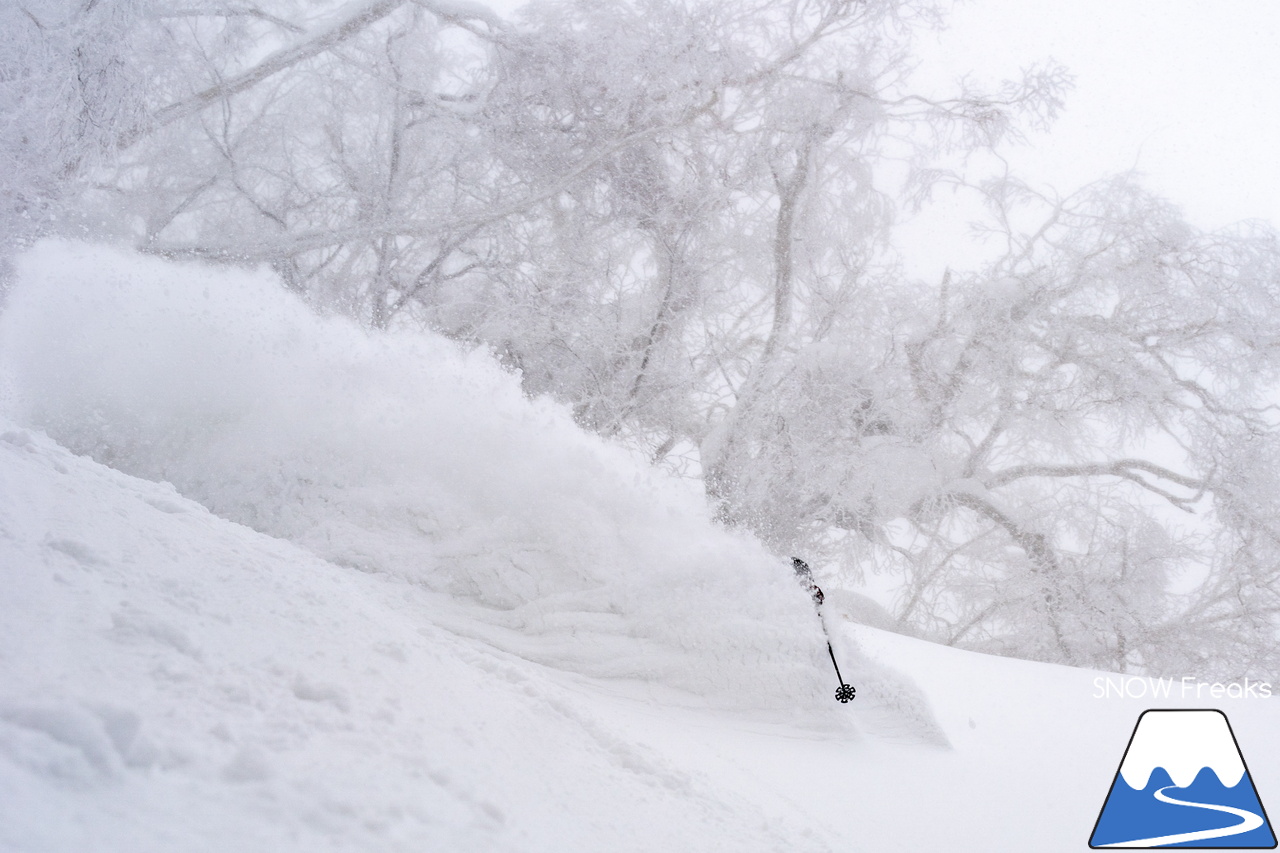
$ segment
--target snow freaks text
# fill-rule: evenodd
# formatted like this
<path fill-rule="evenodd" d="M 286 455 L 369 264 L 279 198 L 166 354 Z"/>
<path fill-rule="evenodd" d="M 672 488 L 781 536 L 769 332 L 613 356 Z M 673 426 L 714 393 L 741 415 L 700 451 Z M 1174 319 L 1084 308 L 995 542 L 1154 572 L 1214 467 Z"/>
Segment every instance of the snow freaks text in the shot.
<path fill-rule="evenodd" d="M 1241 682 L 1205 682 L 1189 676 L 1178 678 L 1162 678 L 1146 676 L 1098 676 L 1093 679 L 1093 699 L 1159 699 L 1198 700 L 1227 698 L 1232 699 L 1264 699 L 1272 697 L 1272 687 L 1269 682 L 1253 680 L 1246 678 Z"/>

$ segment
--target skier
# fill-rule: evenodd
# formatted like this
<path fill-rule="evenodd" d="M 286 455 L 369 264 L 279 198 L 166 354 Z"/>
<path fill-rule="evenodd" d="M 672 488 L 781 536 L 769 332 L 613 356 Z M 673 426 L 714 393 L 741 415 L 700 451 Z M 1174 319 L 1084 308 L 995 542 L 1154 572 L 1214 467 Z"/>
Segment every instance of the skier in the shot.
<path fill-rule="evenodd" d="M 825 597 L 821 589 L 814 581 L 811 570 L 807 563 L 799 558 L 793 557 L 793 567 L 797 582 L 806 589 L 810 595 L 818 612 L 820 620 L 822 620 L 821 607 Z M 840 683 L 840 688 L 836 691 L 835 698 L 842 703 L 847 703 L 856 697 L 856 688 L 845 683 L 838 667 L 829 637 L 827 641 L 828 652 Z M 824 620 L 822 624 L 824 635 L 826 635 L 826 628 Z"/>

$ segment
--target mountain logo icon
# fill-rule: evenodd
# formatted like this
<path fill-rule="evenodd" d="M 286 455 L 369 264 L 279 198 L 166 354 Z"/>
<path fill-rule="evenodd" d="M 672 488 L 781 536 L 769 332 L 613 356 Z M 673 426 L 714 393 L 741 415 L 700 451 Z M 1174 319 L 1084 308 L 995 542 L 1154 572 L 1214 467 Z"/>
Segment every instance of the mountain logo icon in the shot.
<path fill-rule="evenodd" d="M 1094 849 L 1127 848 L 1132 849 L 1187 848 L 1276 849 L 1277 841 L 1225 713 L 1218 710 L 1146 710 L 1139 718 L 1092 833 L 1089 846 Z"/>

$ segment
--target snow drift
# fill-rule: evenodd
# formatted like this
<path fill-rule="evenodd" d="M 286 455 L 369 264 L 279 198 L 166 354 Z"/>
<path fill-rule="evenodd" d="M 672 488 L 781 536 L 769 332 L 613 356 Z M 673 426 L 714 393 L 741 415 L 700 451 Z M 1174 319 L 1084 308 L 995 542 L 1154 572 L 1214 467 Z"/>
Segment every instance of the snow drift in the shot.
<path fill-rule="evenodd" d="M 927 688 L 954 747 L 946 751 L 813 727 L 798 698 L 793 721 L 770 722 L 771 713 L 679 706 L 686 694 L 649 682 L 591 679 L 539 665 L 433 624 L 445 597 L 395 575 L 353 571 L 208 512 L 167 485 L 140 480 L 70 453 L 39 433 L 0 422 L 0 789 L 0 850 L 27 853 L 218 853 L 226 851 L 475 851 L 481 853 L 704 851 L 1082 851 L 1137 717 L 1150 700 L 1094 700 L 1094 672 L 968 653 L 837 620 L 833 633 L 908 671 Z M 1274 701 L 1234 700 L 1228 709 L 1263 798 L 1280 789 Z M 824 703 L 842 715 L 864 713 L 863 698 L 841 707 L 826 695 Z"/>
<path fill-rule="evenodd" d="M 444 339 L 419 333 L 371 335 L 343 319 L 317 317 L 266 273 L 172 264 L 102 247 L 50 241 L 25 255 L 0 325 L 0 353 L 6 411 L 19 423 L 43 429 L 71 450 L 146 479 L 167 481 L 217 514 L 301 545 L 327 560 L 370 572 L 391 573 L 472 605 L 455 626 L 533 659 L 591 675 L 663 681 L 719 701 L 789 708 L 827 705 L 825 649 L 812 607 L 790 578 L 790 568 L 750 539 L 713 528 L 699 493 L 579 429 L 560 406 L 522 397 L 518 382 L 483 352 L 464 353 Z"/>
<path fill-rule="evenodd" d="M 734 792 L 726 769 L 711 777 L 660 738 L 628 726 L 615 701 L 582 689 L 587 679 L 543 667 L 432 625 L 437 597 L 417 584 L 339 567 L 292 545 L 216 517 L 167 485 L 140 480 L 72 454 L 41 435 L 0 421 L 0 728 L 0 849 L 10 853 L 179 853 L 363 851 L 520 851 L 833 850 L 834 838 L 802 838 L 806 828 L 785 803 Z M 659 700 L 666 716 L 674 690 L 612 682 L 636 695 L 621 711 Z"/>

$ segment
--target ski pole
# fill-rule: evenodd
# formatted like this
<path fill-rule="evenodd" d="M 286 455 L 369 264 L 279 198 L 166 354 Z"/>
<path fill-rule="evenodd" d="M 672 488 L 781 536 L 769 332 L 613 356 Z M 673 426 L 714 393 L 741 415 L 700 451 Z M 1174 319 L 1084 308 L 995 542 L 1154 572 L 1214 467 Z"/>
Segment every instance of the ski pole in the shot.
<path fill-rule="evenodd" d="M 856 689 L 852 686 L 844 682 L 838 666 L 830 640 L 828 638 L 828 651 L 837 675 L 840 685 L 835 694 L 835 698 L 842 703 L 847 703 L 856 697 Z"/>
<path fill-rule="evenodd" d="M 798 558 L 792 558 L 794 570 L 798 579 L 809 591 L 815 607 L 828 647 L 828 651 L 837 675 L 840 685 L 835 694 L 835 698 L 842 703 L 847 703 L 856 697 L 856 689 L 844 681 L 836 660 L 828 631 L 822 613 L 821 606 L 825 599 L 823 592 L 813 580 L 810 568 L 804 561 Z"/>

